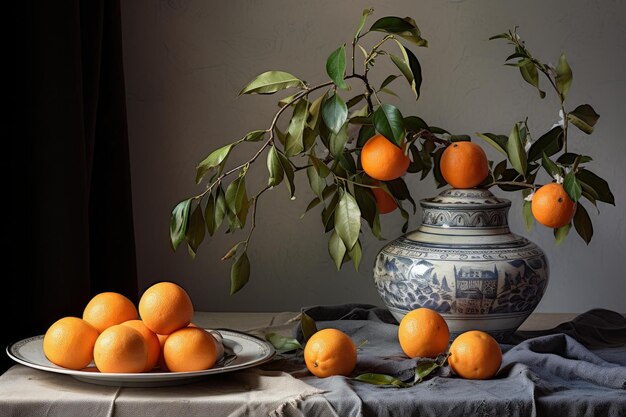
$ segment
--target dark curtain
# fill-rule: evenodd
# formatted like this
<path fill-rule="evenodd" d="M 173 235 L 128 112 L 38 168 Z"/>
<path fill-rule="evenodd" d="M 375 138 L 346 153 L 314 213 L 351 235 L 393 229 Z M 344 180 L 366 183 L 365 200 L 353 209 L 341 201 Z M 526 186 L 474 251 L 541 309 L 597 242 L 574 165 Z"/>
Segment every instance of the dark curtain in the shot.
<path fill-rule="evenodd" d="M 4 292 L 5 324 L 2 334 L 3 346 L 28 336 L 43 334 L 49 325 L 63 316 L 81 316 L 84 306 L 94 294 L 104 291 L 117 291 L 136 301 L 138 296 L 132 214 L 129 156 L 122 54 L 120 4 L 113 0 L 16 2 L 13 19 L 14 29 L 14 78 L 7 80 L 14 92 L 14 99 L 9 103 L 13 116 L 11 120 L 10 181 L 13 191 L 5 218 L 11 228 L 4 240 L 12 247 L 7 265 L 9 292 Z M 3 354 L 2 371 L 13 363 Z"/>

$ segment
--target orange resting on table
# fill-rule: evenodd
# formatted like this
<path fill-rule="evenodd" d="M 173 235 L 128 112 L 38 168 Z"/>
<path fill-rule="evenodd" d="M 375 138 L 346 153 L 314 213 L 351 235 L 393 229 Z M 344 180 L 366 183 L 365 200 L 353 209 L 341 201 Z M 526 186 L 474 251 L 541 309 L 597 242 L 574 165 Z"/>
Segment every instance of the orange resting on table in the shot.
<path fill-rule="evenodd" d="M 455 339 L 449 349 L 450 355 L 448 362 L 452 370 L 458 375 L 467 379 L 488 379 L 494 376 L 499 369 L 502 361 L 502 354 L 500 346 L 494 338 L 485 332 L 473 330 L 461 334 Z"/>
<path fill-rule="evenodd" d="M 153 369 L 159 361 L 161 354 L 161 345 L 156 334 L 149 329 L 145 325 L 141 320 L 132 320 L 122 323 L 122 325 L 132 327 L 140 333 L 145 340 L 148 351 L 146 364 L 143 371 L 147 372 Z"/>
<path fill-rule="evenodd" d="M 211 334 L 203 329 L 195 327 L 184 327 L 169 335 L 166 339 L 163 348 L 163 355 L 165 364 L 170 371 L 176 372 L 199 371 L 211 368 L 217 360 L 217 352 L 215 340 Z"/>
<path fill-rule="evenodd" d="M 402 349 L 409 358 L 422 357 L 435 358 L 446 350 L 449 342 L 449 330 L 447 324 L 441 315 L 433 310 L 426 308 L 418 308 L 406 314 L 399 324 L 398 333 L 398 338 Z"/>
<path fill-rule="evenodd" d="M 176 284 L 169 282 L 160 282 L 147 289 L 142 296 L 139 303 L 139 311 L 141 318 L 146 326 L 155 333 L 160 334 L 169 334 L 189 324 L 193 316 L 193 304 L 187 292 L 181 287 Z"/>
<path fill-rule="evenodd" d="M 144 371 L 148 358 L 148 348 L 143 336 L 139 331 L 128 325 L 116 325 L 110 327 L 100 334 L 94 346 L 94 362 L 99 371 L 105 373 L 136 373 Z"/>
<path fill-rule="evenodd" d="M 357 358 L 357 352 L 356 347 L 350 337 L 341 331 L 333 328 L 329 328 L 320 330 L 310 337 L 305 346 L 304 351 L 304 357 L 306 365 L 310 372 L 319 377 L 327 377 L 335 375 L 339 375 L 348 376 L 355 369 Z"/>
<path fill-rule="evenodd" d="M 93 359 L 93 350 L 96 340 L 99 335 L 98 330 L 86 321 L 75 317 L 64 317 L 52 324 L 45 334 L 43 344 L 44 355 L 53 363 L 59 366 L 75 370 L 79 370 L 87 366 Z"/>
<path fill-rule="evenodd" d="M 103 292 L 93 297 L 86 306 L 83 313 L 83 319 L 93 325 L 100 333 L 110 326 L 117 325 L 129 320 L 133 320 L 138 318 L 138 313 L 136 307 L 128 298 L 121 294 L 113 292 Z"/>

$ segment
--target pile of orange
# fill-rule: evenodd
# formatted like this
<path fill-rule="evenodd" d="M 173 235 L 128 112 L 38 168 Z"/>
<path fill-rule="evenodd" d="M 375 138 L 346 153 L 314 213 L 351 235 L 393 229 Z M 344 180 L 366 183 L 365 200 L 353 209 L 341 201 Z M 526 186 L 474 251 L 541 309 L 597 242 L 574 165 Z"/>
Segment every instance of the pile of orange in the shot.
<path fill-rule="evenodd" d="M 463 378 L 470 379 L 489 379 L 496 374 L 500 367 L 502 359 L 502 354 L 499 344 L 488 334 L 481 331 L 473 330 L 461 334 L 455 338 L 448 351 L 449 355 L 448 362 L 453 372 Z M 446 352 L 448 346 L 450 334 L 447 324 L 441 315 L 433 310 L 426 308 L 420 308 L 410 312 L 401 320 L 398 330 L 398 337 L 400 345 L 405 354 L 411 358 L 434 358 Z"/>
<path fill-rule="evenodd" d="M 101 373 L 124 373 L 149 372 L 159 365 L 160 370 L 179 372 L 204 370 L 211 368 L 218 358 L 218 343 L 210 333 L 190 324 L 193 314 L 193 303 L 183 288 L 171 282 L 160 282 L 147 289 L 141 297 L 138 310 L 128 298 L 118 293 L 108 292 L 97 294 L 85 307 L 82 318 L 66 317 L 57 321 L 49 328 L 44 337 L 44 353 L 52 363 L 66 368 L 78 370 L 87 367 L 92 360 Z"/>

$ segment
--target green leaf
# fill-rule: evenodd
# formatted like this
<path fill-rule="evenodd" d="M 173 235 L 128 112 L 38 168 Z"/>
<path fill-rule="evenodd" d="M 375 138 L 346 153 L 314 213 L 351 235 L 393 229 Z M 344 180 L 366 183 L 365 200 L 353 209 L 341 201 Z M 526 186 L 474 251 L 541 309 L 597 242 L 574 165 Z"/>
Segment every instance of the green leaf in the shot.
<path fill-rule="evenodd" d="M 494 180 L 497 180 L 503 174 L 507 167 L 507 160 L 504 160 L 499 163 L 496 166 L 493 170 L 493 174 Z"/>
<path fill-rule="evenodd" d="M 330 152 L 335 158 L 339 158 L 343 153 L 346 144 L 348 140 L 348 123 L 345 123 L 339 130 L 338 132 L 330 134 L 329 147 Z"/>
<path fill-rule="evenodd" d="M 556 229 L 554 229 L 555 243 L 558 247 L 560 245 L 567 236 L 572 226 L 570 222 L 569 224 L 566 225 Z"/>
<path fill-rule="evenodd" d="M 476 135 L 483 139 L 483 140 L 489 144 L 495 149 L 503 154 L 503 155 L 508 156 L 507 151 L 507 146 L 508 138 L 503 135 L 498 135 L 491 133 L 476 133 Z"/>
<path fill-rule="evenodd" d="M 368 140 L 373 137 L 376 133 L 375 129 L 373 125 L 364 125 L 360 128 L 357 140 L 357 147 L 361 148 L 362 147 L 363 147 Z"/>
<path fill-rule="evenodd" d="M 441 158 L 446 148 L 441 147 L 434 154 L 433 163 L 434 161 L 433 170 L 433 174 L 438 189 L 448 184 L 441 172 L 440 165 Z"/>
<path fill-rule="evenodd" d="M 558 66 L 557 64 L 556 71 L 557 74 L 555 79 L 557 88 L 564 101 L 566 97 L 572 82 L 572 72 L 570 67 L 566 59 L 564 54 L 562 54 L 559 59 Z"/>
<path fill-rule="evenodd" d="M 315 156 L 316 155 L 311 154 L 310 156 L 309 154 L 309 160 L 311 164 L 315 169 L 317 173 L 320 177 L 325 178 L 330 174 L 330 171 L 326 164 Z"/>
<path fill-rule="evenodd" d="M 569 196 L 574 202 L 578 202 L 582 194 L 582 188 L 576 177 L 573 171 L 567 174 L 564 179 L 563 186 L 565 190 Z"/>
<path fill-rule="evenodd" d="M 416 204 L 414 200 L 411 195 L 407 185 L 403 178 L 398 178 L 393 180 L 384 182 L 382 188 L 386 188 L 395 199 L 403 201 L 408 200 L 412 204 L 414 213 L 416 210 Z"/>
<path fill-rule="evenodd" d="M 339 165 L 350 175 L 356 174 L 357 168 L 351 152 L 346 149 L 343 154 L 339 156 Z"/>
<path fill-rule="evenodd" d="M 303 135 L 309 113 L 308 110 L 309 102 L 305 99 L 300 99 L 297 103 L 293 111 L 293 114 L 289 124 L 285 141 L 285 154 L 288 156 L 293 156 L 299 154 L 304 150 Z"/>
<path fill-rule="evenodd" d="M 527 159 L 525 151 L 520 138 L 519 126 L 520 125 L 516 123 L 511 132 L 507 144 L 507 152 L 509 160 L 511 164 L 516 171 L 523 176 L 526 174 L 527 164 Z"/>
<path fill-rule="evenodd" d="M 557 162 L 563 165 L 568 166 L 572 166 L 574 163 L 576 159 L 580 157 L 579 162 L 579 164 L 587 163 L 592 161 L 592 158 L 588 156 L 576 154 L 577 153 L 569 153 L 569 152 L 561 155 L 557 160 Z"/>
<path fill-rule="evenodd" d="M 615 200 L 613 195 L 607 182 L 603 179 L 592 172 L 585 169 L 579 169 L 576 175 L 577 179 L 581 182 L 587 185 L 591 188 L 596 192 L 598 196 L 597 200 L 610 204 L 615 205 Z"/>
<path fill-rule="evenodd" d="M 544 153 L 543 152 L 542 161 L 542 165 L 543 167 L 548 173 L 552 178 L 556 178 L 558 174 L 558 176 L 562 176 L 563 173 L 560 167 L 555 163 Z"/>
<path fill-rule="evenodd" d="M 381 90 L 383 89 L 396 79 L 400 77 L 397 75 L 390 75 L 385 78 L 385 79 L 381 84 L 379 90 Z"/>
<path fill-rule="evenodd" d="M 519 61 L 517 65 L 524 80 L 533 86 L 537 89 L 541 98 L 545 97 L 546 93 L 539 88 L 539 83 L 538 72 L 536 67 L 534 63 L 529 59 L 523 59 Z"/>
<path fill-rule="evenodd" d="M 355 267 L 355 269 L 358 273 L 358 270 L 362 256 L 362 249 L 360 244 L 358 240 L 357 241 L 353 247 L 349 252 L 349 255 L 352 260 Z"/>
<path fill-rule="evenodd" d="M 245 175 L 242 175 L 230 183 L 226 190 L 225 197 L 229 213 L 229 217 L 231 221 L 231 229 L 242 228 L 245 226 L 249 205 L 245 183 Z"/>
<path fill-rule="evenodd" d="M 234 144 L 228 144 L 214 151 L 210 154 L 201 162 L 200 162 L 196 168 L 196 183 L 200 183 L 206 174 L 208 172 L 212 169 L 222 165 L 226 161 L 229 154 L 231 150 L 234 146 Z"/>
<path fill-rule="evenodd" d="M 355 34 L 354 38 L 356 41 L 359 37 L 366 21 L 368 16 L 369 16 L 374 12 L 374 8 L 367 8 L 369 9 L 364 9 L 362 15 L 359 25 Z"/>
<path fill-rule="evenodd" d="M 178 203 L 172 212 L 170 223 L 170 242 L 174 252 L 185 239 L 191 202 L 191 198 Z"/>
<path fill-rule="evenodd" d="M 346 247 L 342 239 L 338 235 L 335 230 L 333 231 L 330 238 L 328 247 L 329 253 L 331 257 L 335 263 L 337 270 L 340 270 L 342 265 L 343 259 L 346 253 Z"/>
<path fill-rule="evenodd" d="M 380 89 L 379 92 L 382 92 L 392 96 L 399 97 L 397 93 L 396 93 L 392 90 L 388 88 L 382 88 L 384 89 Z"/>
<path fill-rule="evenodd" d="M 269 333 L 265 335 L 266 340 L 270 342 L 274 347 L 278 353 L 284 353 L 300 349 L 303 349 L 303 347 L 299 341 L 294 338 L 290 338 L 280 335 L 276 333 Z"/>
<path fill-rule="evenodd" d="M 311 336 L 313 336 L 318 331 L 316 323 L 314 319 L 304 312 L 301 312 L 301 328 L 303 336 L 305 342 L 309 340 Z"/>
<path fill-rule="evenodd" d="M 326 186 L 326 181 L 322 178 L 320 176 L 314 166 L 309 166 L 306 171 L 310 186 L 313 192 L 321 199 L 323 199 L 323 192 Z"/>
<path fill-rule="evenodd" d="M 415 55 L 408 49 L 403 46 L 400 42 L 396 40 L 402 54 L 402 58 L 395 55 L 389 54 L 391 60 L 395 64 L 405 77 L 409 83 L 416 99 L 419 98 L 422 79 L 421 66 Z"/>
<path fill-rule="evenodd" d="M 549 157 L 555 154 L 561 150 L 564 144 L 564 132 L 562 126 L 556 126 L 536 140 L 531 146 L 528 152 L 528 161 L 533 162 L 540 159 L 544 153 Z"/>
<path fill-rule="evenodd" d="M 534 217 L 532 213 L 532 203 L 529 201 L 524 201 L 522 210 L 525 226 L 527 231 L 530 232 L 532 229 L 534 222 Z"/>
<path fill-rule="evenodd" d="M 215 210 L 216 196 L 212 194 L 209 194 L 207 202 L 205 208 L 204 217 L 206 224 L 207 229 L 210 236 L 214 236 L 213 235 L 217 228 L 215 222 Z"/>
<path fill-rule="evenodd" d="M 230 276 L 231 280 L 230 296 L 236 293 L 242 288 L 246 285 L 249 280 L 250 272 L 250 265 L 246 250 L 245 252 L 244 250 L 235 260 L 231 267 L 231 272 Z"/>
<path fill-rule="evenodd" d="M 404 118 L 404 123 L 407 131 L 418 132 L 422 130 L 428 130 L 429 128 L 427 124 L 424 120 L 419 117 L 415 116 L 409 116 Z"/>
<path fill-rule="evenodd" d="M 370 31 L 377 31 L 396 34 L 417 45 L 426 47 L 428 44 L 426 40 L 422 38 L 419 30 L 416 25 L 414 20 L 410 18 L 403 18 L 388 16 L 390 17 L 384 17 L 378 20 L 371 26 Z"/>
<path fill-rule="evenodd" d="M 407 167 L 407 172 L 414 173 L 422 171 L 425 167 L 420 155 L 418 148 L 417 148 L 414 143 L 410 145 L 409 150 L 411 154 L 412 158 L 408 168 Z"/>
<path fill-rule="evenodd" d="M 373 118 L 374 126 L 377 132 L 381 134 L 397 146 L 401 147 L 403 143 L 405 134 L 404 123 L 403 117 L 400 111 L 395 106 L 388 104 L 381 104 L 374 113 Z"/>
<path fill-rule="evenodd" d="M 199 246 L 205 238 L 206 226 L 201 207 L 198 203 L 189 218 L 189 223 L 186 232 L 185 237 L 187 242 L 189 246 L 193 257 L 195 257 L 195 253 L 196 253 Z"/>
<path fill-rule="evenodd" d="M 394 34 L 412 30 L 415 27 L 411 23 L 399 17 L 388 16 L 379 19 L 370 27 L 370 31 L 380 31 Z"/>
<path fill-rule="evenodd" d="M 215 230 L 219 229 L 227 213 L 228 209 L 225 197 L 225 193 L 221 186 L 219 186 L 216 192 L 215 200 L 214 217 Z"/>
<path fill-rule="evenodd" d="M 326 72 L 337 87 L 345 90 L 349 88 L 348 87 L 344 79 L 346 67 L 345 48 L 345 44 L 340 47 L 331 53 L 327 60 L 326 65 Z"/>
<path fill-rule="evenodd" d="M 417 364 L 415 371 L 415 382 L 420 383 L 435 370 L 441 367 L 438 363 L 434 361 L 433 362 L 428 361 L 424 362 L 421 362 Z"/>
<path fill-rule="evenodd" d="M 591 106 L 587 104 L 577 106 L 573 111 L 568 113 L 567 117 L 569 121 L 582 131 L 587 134 L 591 134 L 595 125 L 600 117 Z"/>
<path fill-rule="evenodd" d="M 368 222 L 369 226 L 373 229 L 374 225 L 374 220 L 377 213 L 377 209 L 376 205 L 375 198 L 372 192 L 369 188 L 358 186 L 354 188 L 355 199 L 359 207 L 362 217 Z"/>
<path fill-rule="evenodd" d="M 257 142 L 263 139 L 265 135 L 268 132 L 265 130 L 257 130 L 250 132 L 243 137 L 241 141 L 252 142 Z"/>
<path fill-rule="evenodd" d="M 328 205 L 324 207 L 321 214 L 322 222 L 325 228 L 325 232 L 329 232 L 330 230 L 334 228 L 334 214 L 337 204 L 339 200 L 339 194 L 336 189 L 332 194 L 333 196 L 330 201 Z"/>
<path fill-rule="evenodd" d="M 573 220 L 574 226 L 576 230 L 580 237 L 584 240 L 586 244 L 589 244 L 592 238 L 593 234 L 593 228 L 591 220 L 588 213 L 582 204 L 578 201 L 577 205 Z"/>
<path fill-rule="evenodd" d="M 259 75 L 251 82 L 240 91 L 239 95 L 246 94 L 271 94 L 281 90 L 294 87 L 299 88 L 304 88 L 305 86 L 304 82 L 291 74 L 283 71 L 268 71 Z"/>
<path fill-rule="evenodd" d="M 267 166 L 269 173 L 268 185 L 271 187 L 278 185 L 283 180 L 284 176 L 284 171 L 282 167 L 278 152 L 275 146 L 271 146 L 267 158 Z"/>
<path fill-rule="evenodd" d="M 353 97 L 346 102 L 347 108 L 349 109 L 353 107 L 360 102 L 365 98 L 364 94 L 360 94 Z"/>
<path fill-rule="evenodd" d="M 502 39 L 506 39 L 511 40 L 511 35 L 508 33 L 503 33 L 501 34 L 495 35 L 490 37 L 489 40 Z"/>
<path fill-rule="evenodd" d="M 353 378 L 355 380 L 375 385 L 384 385 L 395 386 L 401 388 L 405 388 L 413 385 L 401 381 L 389 375 L 370 373 L 366 373 L 357 376 Z"/>
<path fill-rule="evenodd" d="M 322 106 L 322 117 L 327 127 L 334 133 L 338 133 L 339 131 L 346 121 L 348 112 L 346 104 L 344 102 L 338 94 L 334 94 L 325 101 Z"/>
<path fill-rule="evenodd" d="M 241 241 L 237 243 L 220 259 L 223 261 L 230 259 L 237 254 L 238 248 L 246 243 L 244 242 L 246 241 Z"/>
<path fill-rule="evenodd" d="M 343 191 L 335 211 L 335 218 L 334 220 L 336 233 L 341 239 L 348 250 L 352 249 L 359 237 L 361 222 L 360 223 L 361 213 L 359 207 L 354 197 L 348 191 Z"/>

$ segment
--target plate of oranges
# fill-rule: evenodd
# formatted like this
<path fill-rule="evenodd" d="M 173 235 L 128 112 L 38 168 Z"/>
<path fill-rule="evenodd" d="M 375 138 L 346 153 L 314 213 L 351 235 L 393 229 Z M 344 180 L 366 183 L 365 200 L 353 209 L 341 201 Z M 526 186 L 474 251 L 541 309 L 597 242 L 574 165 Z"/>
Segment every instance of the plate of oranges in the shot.
<path fill-rule="evenodd" d="M 111 292 L 99 293 L 85 307 L 82 317 L 63 317 L 52 324 L 45 334 L 24 339 L 7 346 L 7 354 L 18 363 L 36 369 L 69 375 L 79 380 L 102 385 L 129 386 L 161 386 L 187 383 L 203 376 L 234 371 L 259 365 L 270 360 L 276 354 L 273 345 L 252 335 L 228 329 L 203 329 L 191 323 L 193 308 L 191 300 L 183 288 L 171 282 L 160 282 L 147 289 L 142 296 L 137 309 L 131 301 L 121 294 Z"/>

